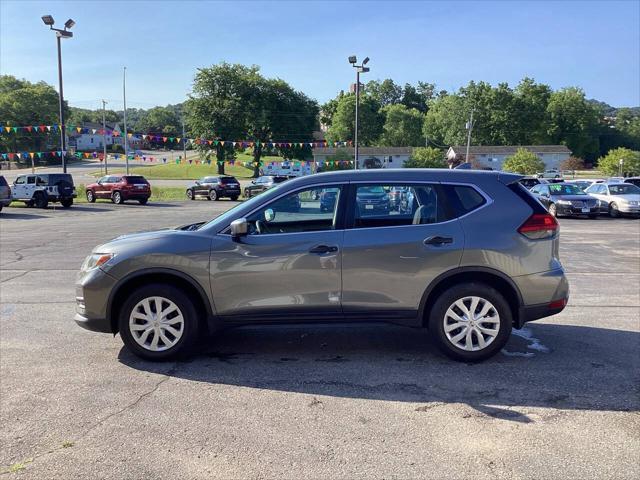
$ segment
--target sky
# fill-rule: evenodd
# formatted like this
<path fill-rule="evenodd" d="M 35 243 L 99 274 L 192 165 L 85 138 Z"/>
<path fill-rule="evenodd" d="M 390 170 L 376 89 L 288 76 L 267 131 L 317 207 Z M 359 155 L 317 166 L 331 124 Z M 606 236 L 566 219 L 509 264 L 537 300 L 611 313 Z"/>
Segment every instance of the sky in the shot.
<path fill-rule="evenodd" d="M 490 1 L 343 2 L 339 1 L 232 2 L 159 0 L 151 1 L 50 1 L 0 0 L 0 73 L 36 81 L 43 80 L 57 87 L 56 41 L 42 22 L 41 15 L 51 14 L 60 27 L 68 17 L 75 19 L 74 38 L 63 41 L 64 95 L 71 105 L 86 108 L 99 108 L 102 97 L 109 102 L 108 108 L 122 109 L 122 67 L 127 66 L 127 107 L 147 108 L 184 101 L 190 91 L 196 69 L 223 62 L 259 65 L 265 77 L 278 77 L 322 103 L 353 84 L 355 73 L 347 61 L 348 55 L 369 56 L 371 71 L 363 76 L 361 81 L 390 78 L 402 85 L 419 81 L 435 83 L 439 89 L 453 91 L 473 80 L 514 85 L 526 75 L 555 89 L 573 85 L 583 88 L 587 96 L 618 106 L 640 106 L 640 1 Z"/>

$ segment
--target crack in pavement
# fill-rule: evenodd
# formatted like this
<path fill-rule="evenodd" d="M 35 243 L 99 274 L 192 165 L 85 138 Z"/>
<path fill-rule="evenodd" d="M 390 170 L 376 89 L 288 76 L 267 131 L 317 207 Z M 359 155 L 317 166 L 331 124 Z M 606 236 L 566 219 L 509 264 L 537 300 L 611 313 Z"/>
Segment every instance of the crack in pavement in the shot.
<path fill-rule="evenodd" d="M 72 444 L 76 444 L 92 432 L 101 426 L 110 419 L 119 415 L 126 411 L 136 407 L 141 401 L 154 394 L 160 386 L 170 379 L 177 371 L 179 367 L 177 361 L 162 377 L 151 389 L 139 395 L 135 400 L 124 407 L 106 416 L 98 421 L 79 436 L 71 441 Z M 44 452 L 37 454 L 32 457 L 29 457 L 29 463 L 33 463 L 35 460 L 56 452 L 67 448 L 64 444 Z M 12 473 L 9 466 L 6 470 L 0 471 L 0 475 Z"/>

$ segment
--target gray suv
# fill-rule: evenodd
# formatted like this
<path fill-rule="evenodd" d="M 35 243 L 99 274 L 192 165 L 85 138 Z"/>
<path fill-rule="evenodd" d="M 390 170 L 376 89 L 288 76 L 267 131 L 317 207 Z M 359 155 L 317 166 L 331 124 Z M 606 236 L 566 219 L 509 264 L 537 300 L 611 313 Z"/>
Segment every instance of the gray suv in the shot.
<path fill-rule="evenodd" d="M 504 346 L 513 328 L 521 328 L 524 323 L 563 311 L 570 291 L 558 256 L 559 224 L 519 182 L 522 176 L 500 172 L 402 169 L 332 172 L 302 177 L 277 186 L 210 221 L 172 229 L 123 236 L 95 248 L 84 263 L 77 279 L 77 323 L 92 331 L 119 333 L 127 347 L 140 357 L 157 361 L 185 354 L 196 341 L 223 328 L 243 325 L 340 321 L 357 322 L 381 321 L 428 329 L 444 353 L 457 360 L 474 361 L 489 358 Z M 401 210 L 376 208 L 362 201 L 364 192 L 388 192 L 400 188 L 406 192 L 408 207 Z M 320 198 L 330 194 L 337 200 L 322 209 Z"/>

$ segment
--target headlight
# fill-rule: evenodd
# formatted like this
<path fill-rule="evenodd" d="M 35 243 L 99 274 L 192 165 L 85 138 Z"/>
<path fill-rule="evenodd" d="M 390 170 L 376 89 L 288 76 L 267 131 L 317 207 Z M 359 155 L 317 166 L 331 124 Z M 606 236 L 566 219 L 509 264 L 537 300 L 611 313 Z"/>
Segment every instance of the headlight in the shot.
<path fill-rule="evenodd" d="M 101 266 L 106 263 L 115 256 L 113 253 L 96 253 L 88 256 L 82 264 L 81 271 L 88 271 Z"/>
<path fill-rule="evenodd" d="M 558 200 L 557 203 L 563 205 L 571 205 L 571 201 L 565 200 Z"/>

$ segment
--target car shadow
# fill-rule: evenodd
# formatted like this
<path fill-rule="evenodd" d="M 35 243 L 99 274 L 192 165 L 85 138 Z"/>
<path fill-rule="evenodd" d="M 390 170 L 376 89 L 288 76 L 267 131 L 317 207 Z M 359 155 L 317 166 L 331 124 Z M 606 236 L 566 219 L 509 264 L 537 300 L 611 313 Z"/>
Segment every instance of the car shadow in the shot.
<path fill-rule="evenodd" d="M 14 211 L 3 209 L 0 213 L 0 219 L 5 220 L 10 220 L 37 219 L 48 218 L 48 216 L 44 215 L 37 214 L 21 213 Z"/>
<path fill-rule="evenodd" d="M 535 324 L 514 332 L 504 350 L 491 359 L 481 363 L 460 363 L 448 359 L 437 352 L 426 331 L 385 325 L 273 327 L 247 327 L 222 331 L 193 356 L 176 363 L 155 363 L 142 360 L 123 348 L 118 359 L 128 367 L 198 382 L 319 395 L 388 401 L 423 403 L 415 411 L 426 411 L 440 404 L 465 403 L 479 415 L 525 423 L 534 421 L 526 407 L 543 407 L 565 409 L 619 411 L 639 410 L 640 333 L 599 328 L 546 324 Z"/>

